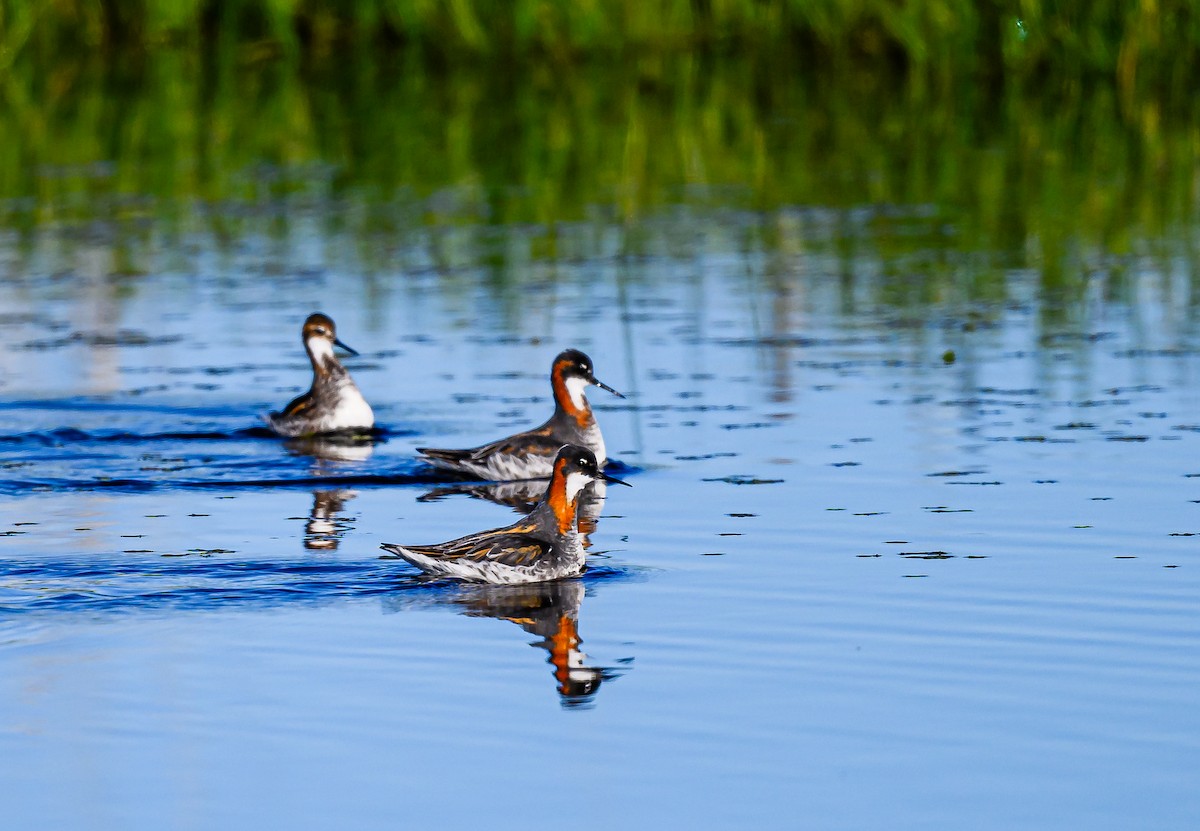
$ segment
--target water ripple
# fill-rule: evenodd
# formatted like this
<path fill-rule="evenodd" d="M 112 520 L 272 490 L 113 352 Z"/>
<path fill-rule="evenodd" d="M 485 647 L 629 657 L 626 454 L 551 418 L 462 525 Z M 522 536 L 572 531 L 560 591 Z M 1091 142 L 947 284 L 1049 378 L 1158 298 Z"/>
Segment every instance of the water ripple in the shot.
<path fill-rule="evenodd" d="M 180 610 L 263 609 L 295 604 L 320 605 L 330 602 L 386 596 L 385 608 L 391 612 L 436 607 L 457 607 L 482 601 L 483 595 L 515 587 L 493 587 L 460 583 L 416 573 L 390 559 L 366 561 L 322 561 L 222 560 L 193 557 L 176 560 L 114 560 L 90 557 L 75 559 L 0 560 L 0 622 L 12 622 L 36 614 L 82 614 L 103 616 Z M 637 569 L 599 565 L 591 568 L 579 581 L 587 588 L 615 581 L 645 579 L 645 574 Z M 518 587 L 527 592 L 551 591 L 552 587 Z"/>

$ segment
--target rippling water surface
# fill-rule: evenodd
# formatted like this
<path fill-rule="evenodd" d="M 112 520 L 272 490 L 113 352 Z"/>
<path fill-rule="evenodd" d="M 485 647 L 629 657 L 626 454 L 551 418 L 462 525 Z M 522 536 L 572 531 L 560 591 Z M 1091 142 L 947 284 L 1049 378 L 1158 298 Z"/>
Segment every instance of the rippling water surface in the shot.
<path fill-rule="evenodd" d="M 521 259 L 522 229 L 511 229 L 506 260 L 520 263 L 499 280 L 480 241 L 410 240 L 382 267 L 348 239 L 295 215 L 284 234 L 249 233 L 232 245 L 197 229 L 114 240 L 110 229 L 48 229 L 0 240 L 0 761 L 11 827 L 648 827 L 1191 828 L 1200 812 L 1200 453 L 1200 350 L 1189 260 L 1135 257 L 1095 263 L 1079 300 L 1054 306 L 1039 289 L 1037 267 L 942 259 L 936 249 L 884 264 L 858 214 L 796 211 L 771 215 L 679 211 L 646 221 L 639 254 L 627 254 L 620 225 L 559 228 L 564 257 Z M 546 377 L 552 355 L 568 345 L 590 352 L 600 378 L 629 396 L 591 395 L 617 469 L 635 488 L 611 489 L 592 537 L 592 569 L 579 581 L 494 590 L 425 580 L 379 551 L 380 542 L 430 542 L 509 522 L 515 508 L 445 480 L 415 460 L 414 446 L 467 446 L 540 421 L 552 406 Z M 259 418 L 308 384 L 298 325 L 319 308 L 362 355 L 347 362 L 385 429 L 378 443 L 354 446 L 284 442 L 262 433 Z M 915 209 L 886 227 L 919 230 L 938 221 Z M 763 245 L 751 231 L 769 223 L 775 243 Z"/>

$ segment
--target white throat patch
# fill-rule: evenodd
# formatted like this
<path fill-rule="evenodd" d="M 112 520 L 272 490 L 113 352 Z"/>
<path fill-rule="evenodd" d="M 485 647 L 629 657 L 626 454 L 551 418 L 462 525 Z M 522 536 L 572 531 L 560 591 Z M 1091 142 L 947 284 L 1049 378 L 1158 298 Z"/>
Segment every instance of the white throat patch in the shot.
<path fill-rule="evenodd" d="M 592 477 L 579 472 L 573 472 L 567 475 L 565 486 L 566 494 L 568 503 L 573 503 L 579 493 L 589 482 L 593 481 Z"/>
<path fill-rule="evenodd" d="M 325 338 L 315 336 L 309 338 L 306 342 L 306 346 L 314 361 L 322 364 L 326 359 L 334 357 L 333 343 Z"/>
<path fill-rule="evenodd" d="M 582 377 L 572 376 L 565 379 L 565 385 L 575 409 L 582 410 L 586 408 L 587 404 L 585 396 L 585 390 L 589 386 L 589 382 Z"/>

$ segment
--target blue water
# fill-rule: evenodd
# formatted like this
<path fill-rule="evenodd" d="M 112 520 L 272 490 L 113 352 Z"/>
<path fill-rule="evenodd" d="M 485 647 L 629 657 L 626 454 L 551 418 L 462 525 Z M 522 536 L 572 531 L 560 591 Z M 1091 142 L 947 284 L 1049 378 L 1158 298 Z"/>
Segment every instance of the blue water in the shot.
<path fill-rule="evenodd" d="M 445 827 L 954 828 L 1193 828 L 1200 813 L 1200 461 L 1200 345 L 1189 270 L 1140 261 L 1120 279 L 1101 270 L 1085 297 L 1054 308 L 1039 294 L 1036 267 L 1008 267 L 996 298 L 963 291 L 912 304 L 896 299 L 872 249 L 839 257 L 834 239 L 764 252 L 729 233 L 729 215 L 659 218 L 646 257 L 620 257 L 619 228 L 577 229 L 579 255 L 557 263 L 520 259 L 501 282 L 470 245 L 446 271 L 420 239 L 383 269 L 347 240 L 299 221 L 283 242 L 248 235 L 231 254 L 198 230 L 181 246 L 129 239 L 137 275 L 111 273 L 112 240 L 69 245 L 53 235 L 0 261 L 0 758 L 6 827 Z M 582 579 L 518 594 L 423 579 L 379 551 L 380 542 L 432 542 L 512 521 L 514 508 L 458 492 L 415 460 L 415 445 L 466 446 L 539 422 L 549 410 L 548 362 L 568 344 L 590 352 L 600 378 L 630 397 L 590 396 L 628 489 L 611 488 L 592 540 L 593 567 Z M 377 443 L 347 449 L 289 444 L 262 434 L 259 417 L 308 383 L 298 324 L 316 308 L 333 315 L 343 339 L 363 354 L 347 362 L 386 430 Z M 582 653 L 557 664 L 552 638 L 576 626 Z"/>

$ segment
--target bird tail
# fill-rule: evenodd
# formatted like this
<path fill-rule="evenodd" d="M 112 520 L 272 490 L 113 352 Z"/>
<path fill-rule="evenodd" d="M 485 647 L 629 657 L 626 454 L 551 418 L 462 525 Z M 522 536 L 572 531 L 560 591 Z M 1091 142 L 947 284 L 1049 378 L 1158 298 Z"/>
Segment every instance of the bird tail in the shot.
<path fill-rule="evenodd" d="M 472 451 L 468 450 L 454 449 L 420 448 L 416 449 L 428 461 L 436 467 L 459 471 L 463 470 L 463 463 L 469 459 Z"/>
<path fill-rule="evenodd" d="M 434 575 L 440 575 L 446 572 L 436 559 L 396 544 L 383 543 L 380 547 L 388 553 L 406 561 L 422 571 Z"/>

